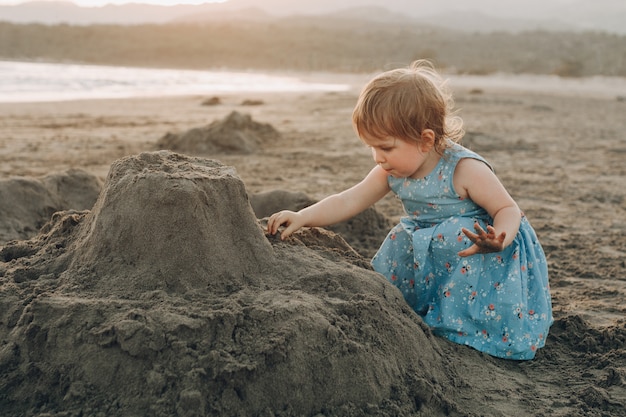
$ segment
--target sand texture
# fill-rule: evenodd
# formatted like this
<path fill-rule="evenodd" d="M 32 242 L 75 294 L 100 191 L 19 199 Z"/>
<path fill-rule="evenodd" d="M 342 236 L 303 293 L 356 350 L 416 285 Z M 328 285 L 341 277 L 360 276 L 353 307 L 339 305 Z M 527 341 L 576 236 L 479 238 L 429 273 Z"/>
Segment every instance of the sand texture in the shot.
<path fill-rule="evenodd" d="M 285 242 L 264 232 L 265 216 L 282 208 L 298 209 L 359 181 L 373 165 L 369 151 L 354 135 L 349 118 L 358 93 L 242 94 L 152 99 L 106 100 L 0 105 L 0 416 L 575 416 L 626 416 L 626 180 L 626 103 L 613 98 L 465 88 L 455 92 L 467 132 L 463 143 L 486 157 L 534 226 L 548 256 L 555 320 L 545 346 L 533 361 L 516 362 L 497 359 L 435 337 L 403 300 L 399 291 L 369 267 L 369 259 L 402 213 L 399 202 L 391 195 L 352 220 L 324 229 L 303 229 Z"/>

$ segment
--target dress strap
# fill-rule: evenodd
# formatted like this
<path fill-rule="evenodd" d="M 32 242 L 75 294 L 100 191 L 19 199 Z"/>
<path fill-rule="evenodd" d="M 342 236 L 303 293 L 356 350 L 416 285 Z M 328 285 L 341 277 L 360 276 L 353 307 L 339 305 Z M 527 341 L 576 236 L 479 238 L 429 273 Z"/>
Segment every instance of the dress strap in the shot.
<path fill-rule="evenodd" d="M 446 150 L 444 154 L 444 158 L 449 158 L 454 169 L 460 160 L 466 158 L 470 158 L 478 160 L 486 164 L 491 170 L 495 172 L 492 166 L 485 158 L 473 151 L 464 147 L 460 144 L 454 143 L 451 147 Z"/>

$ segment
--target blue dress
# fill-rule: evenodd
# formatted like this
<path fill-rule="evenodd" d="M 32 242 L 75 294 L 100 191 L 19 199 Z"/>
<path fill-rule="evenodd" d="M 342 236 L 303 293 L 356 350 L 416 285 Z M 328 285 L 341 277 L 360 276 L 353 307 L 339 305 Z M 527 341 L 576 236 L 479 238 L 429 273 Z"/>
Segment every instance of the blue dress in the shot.
<path fill-rule="evenodd" d="M 481 156 L 455 143 L 446 150 L 435 169 L 424 178 L 419 179 L 387 177 L 392 190 L 401 200 L 407 215 L 389 233 L 372 261 L 373 268 L 382 274 L 402 292 L 406 301 L 423 319 L 437 335 L 497 357 L 520 360 L 533 359 L 537 349 L 543 347 L 553 320 L 546 257 L 533 229 L 523 214 L 519 231 L 513 242 L 501 252 L 460 257 L 457 253 L 473 244 L 462 232 L 462 226 L 472 231 L 476 221 L 484 228 L 494 222 L 486 211 L 469 199 L 463 199 L 454 191 L 453 176 L 457 163 L 463 158 L 473 158 L 487 163 Z"/>

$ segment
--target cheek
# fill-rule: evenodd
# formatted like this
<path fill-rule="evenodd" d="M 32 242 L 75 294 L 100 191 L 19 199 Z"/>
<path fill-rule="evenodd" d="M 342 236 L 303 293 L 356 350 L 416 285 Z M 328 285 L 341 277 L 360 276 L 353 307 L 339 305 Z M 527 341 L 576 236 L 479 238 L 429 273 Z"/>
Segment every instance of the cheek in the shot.
<path fill-rule="evenodd" d="M 422 159 L 424 154 L 416 147 L 412 147 L 407 149 L 404 152 L 402 156 L 408 160 L 416 161 Z"/>
<path fill-rule="evenodd" d="M 384 152 L 380 150 L 372 149 L 372 156 L 375 161 L 382 160 L 386 160 L 388 159 L 388 155 Z"/>
<path fill-rule="evenodd" d="M 396 164 L 405 168 L 406 169 L 415 169 L 417 165 L 419 165 L 420 158 L 416 153 L 408 151 L 404 153 L 397 155 L 394 160 Z"/>

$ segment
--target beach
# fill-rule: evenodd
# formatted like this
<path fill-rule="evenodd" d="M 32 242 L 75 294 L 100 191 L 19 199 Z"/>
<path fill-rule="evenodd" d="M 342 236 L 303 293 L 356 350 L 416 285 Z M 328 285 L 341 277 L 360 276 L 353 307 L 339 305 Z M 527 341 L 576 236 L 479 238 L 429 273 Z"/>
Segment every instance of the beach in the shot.
<path fill-rule="evenodd" d="M 456 106 L 466 125 L 463 144 L 486 158 L 534 227 L 547 255 L 555 321 L 544 347 L 531 362 L 499 360 L 433 336 L 398 296 L 398 292 L 368 268 L 368 261 L 392 224 L 403 215 L 400 202 L 390 195 L 379 202 L 369 220 L 329 232 L 313 230 L 284 242 L 262 233 L 267 210 L 300 207 L 358 183 L 372 168 L 371 154 L 351 129 L 351 112 L 366 75 L 342 76 L 338 83 L 351 86 L 347 91 L 248 92 L 140 98 L 0 104 L 0 255 L 0 389 L 0 415 L 223 415 L 580 416 L 626 416 L 626 163 L 626 101 L 620 90 L 614 94 L 585 88 L 576 91 L 501 86 L 499 82 L 454 83 Z M 241 147 L 185 148 L 185 141 L 164 141 L 213 124 L 231 117 L 245 127 Z M 168 197 L 178 192 L 177 179 L 205 185 L 197 204 L 217 210 L 198 215 L 184 199 Z M 214 263 L 193 253 L 199 237 L 223 247 Z M 170 241 L 158 250 L 121 231 L 130 228 L 149 242 Z M 16 178 L 27 182 L 33 194 L 14 194 Z M 232 282 L 194 280 L 203 274 L 213 277 L 232 274 Z M 131 188 L 145 177 L 152 188 Z M 332 84 L 331 75 L 311 77 Z M 259 224 L 247 218 L 253 208 Z M 167 281 L 180 271 L 177 281 Z"/>

